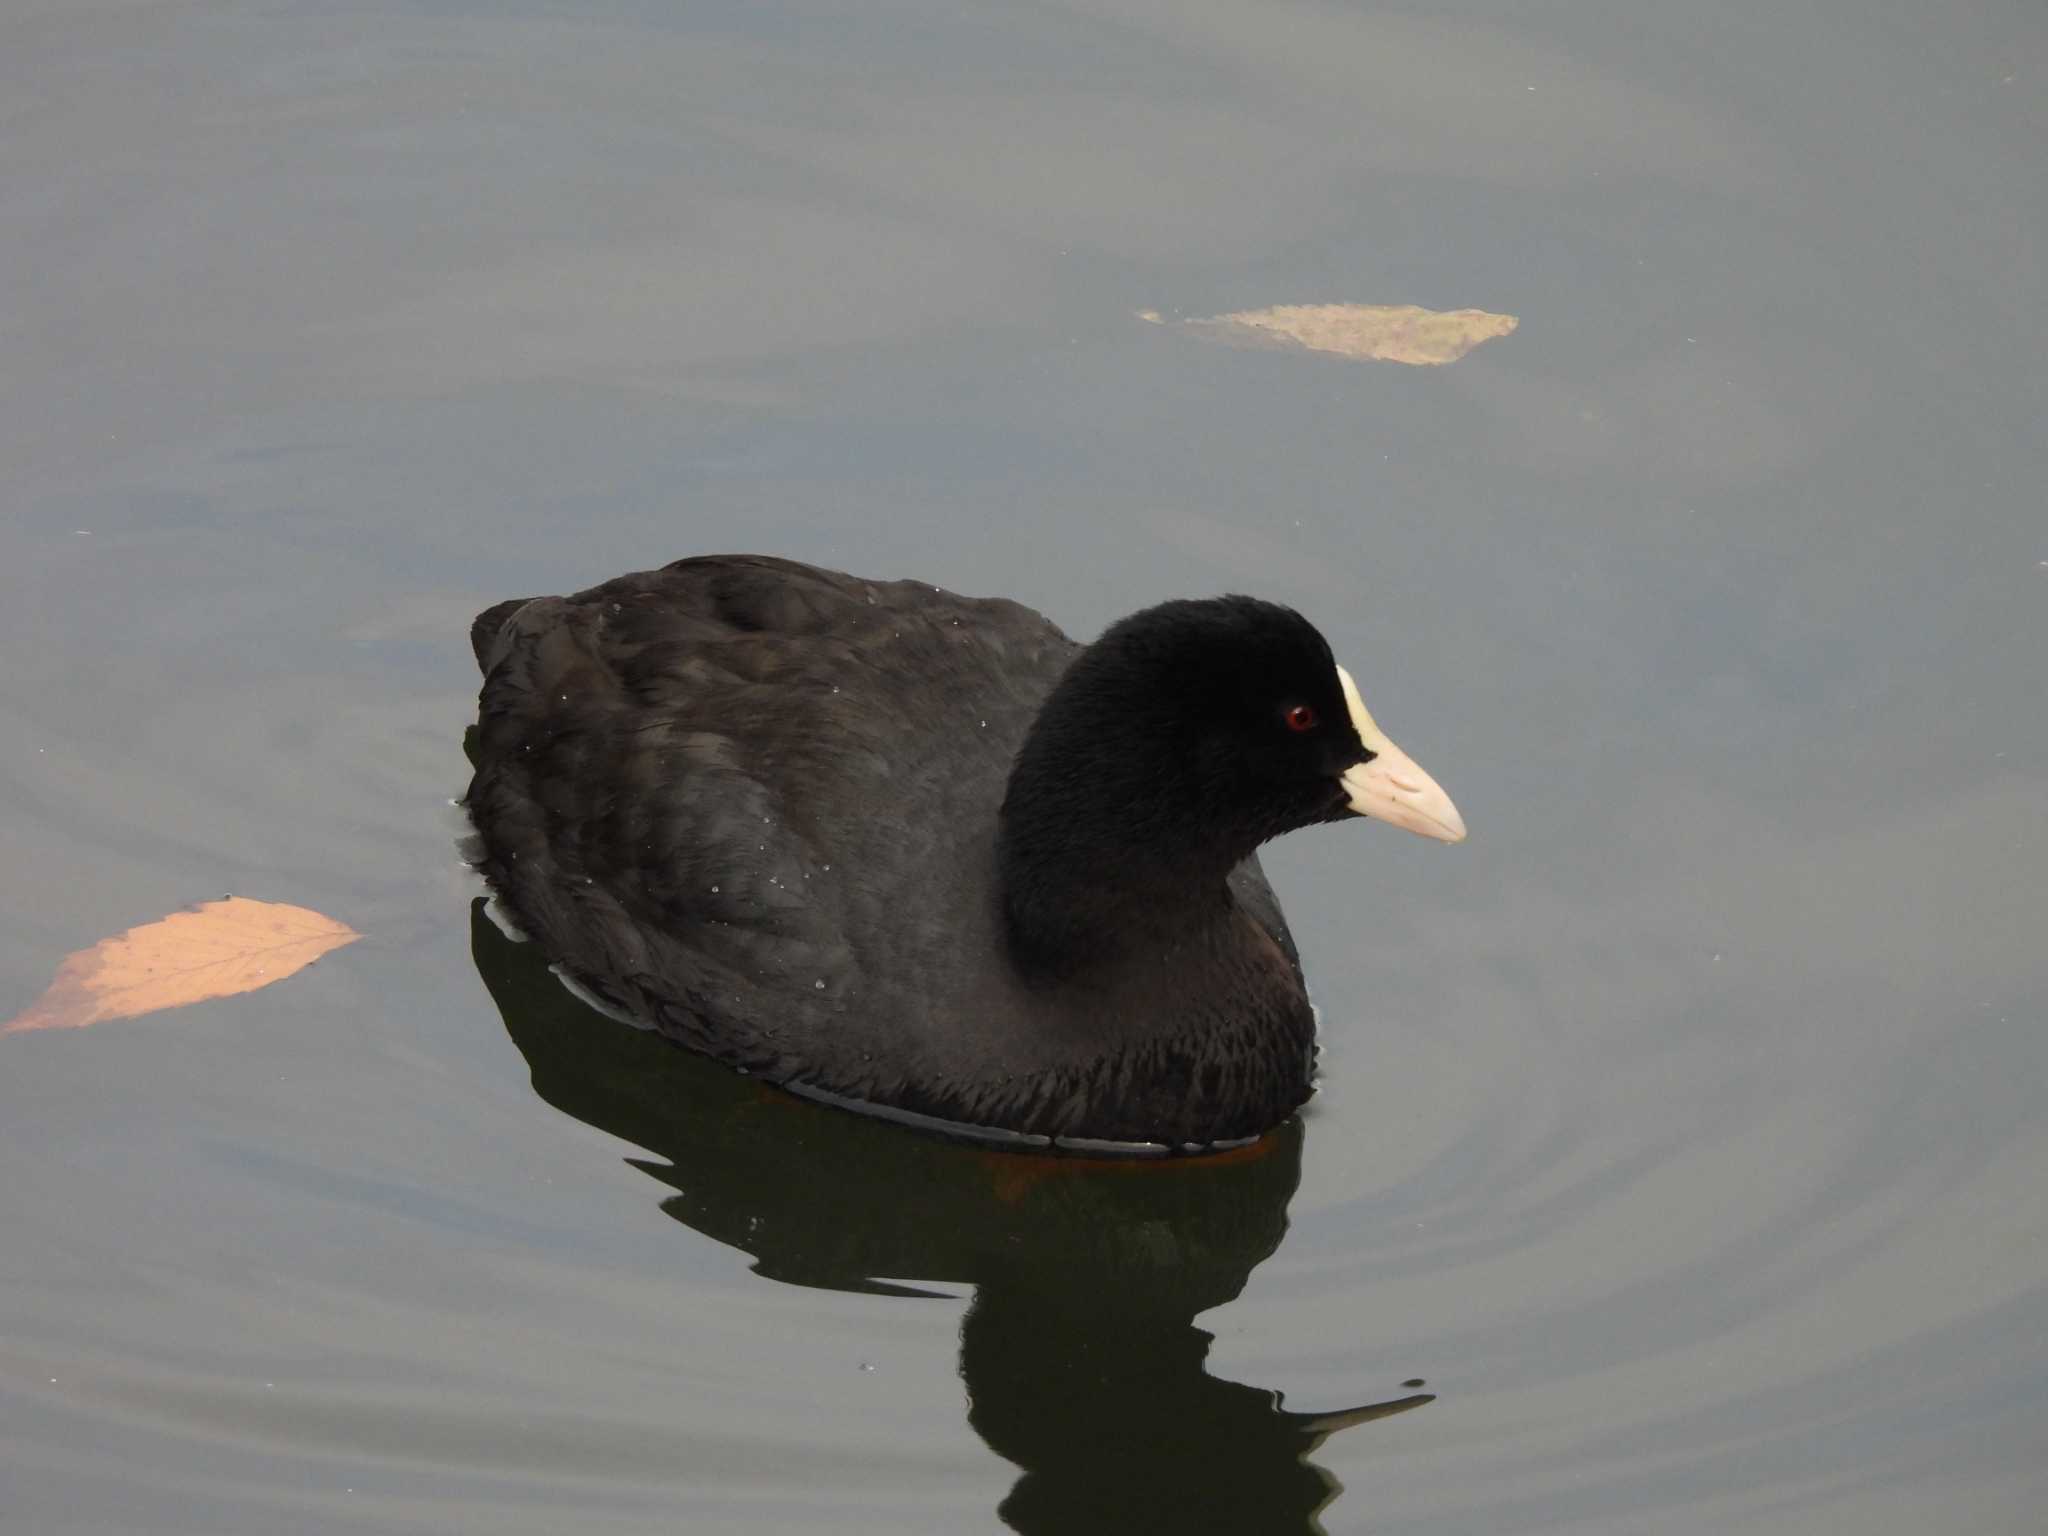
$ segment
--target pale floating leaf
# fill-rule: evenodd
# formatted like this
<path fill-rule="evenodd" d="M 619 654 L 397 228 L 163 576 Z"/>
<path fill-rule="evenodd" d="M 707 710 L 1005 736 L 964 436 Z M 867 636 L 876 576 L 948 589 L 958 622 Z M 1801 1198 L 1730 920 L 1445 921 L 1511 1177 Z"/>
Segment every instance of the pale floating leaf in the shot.
<path fill-rule="evenodd" d="M 304 907 L 228 897 L 129 930 L 65 958 L 48 990 L 22 1014 L 0 1027 L 0 1034 L 55 1028 L 74 1028 L 251 991 L 288 977 L 326 953 L 361 937 L 355 930 Z"/>
<path fill-rule="evenodd" d="M 1243 345 L 1297 348 L 1350 358 L 1433 366 L 1455 361 L 1483 342 L 1513 333 L 1518 325 L 1517 317 L 1472 309 L 1438 312 L 1412 305 L 1388 306 L 1327 304 L 1319 305 L 1285 305 L 1180 322 L 1180 328 L 1208 338 Z M 1167 324 L 1157 311 L 1141 311 L 1138 318 L 1153 323 Z"/>

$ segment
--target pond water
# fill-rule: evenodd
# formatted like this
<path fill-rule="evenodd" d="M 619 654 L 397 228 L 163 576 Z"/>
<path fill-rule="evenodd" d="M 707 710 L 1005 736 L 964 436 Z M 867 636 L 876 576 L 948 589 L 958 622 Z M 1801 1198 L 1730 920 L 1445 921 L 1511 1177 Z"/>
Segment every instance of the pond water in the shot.
<path fill-rule="evenodd" d="M 30 1533 L 1183 1531 L 2034 1532 L 2048 1503 L 2048 387 L 2048 16 L 2031 4 L 1443 3 L 1418 12 L 1281 0 L 491 5 L 25 3 L 0 20 L 0 465 L 1 1015 L 28 1006 L 68 951 L 223 891 L 317 908 L 367 936 L 281 986 L 151 1017 L 0 1038 L 0 1529 Z M 1162 597 L 1247 589 L 1303 608 L 1364 683 L 1378 718 L 1456 795 L 1473 837 L 1453 852 L 1365 824 L 1293 837 L 1267 851 L 1324 1016 L 1324 1091 L 1300 1124 L 1224 1160 L 1137 1169 L 1002 1157 L 790 1103 L 584 1011 L 484 923 L 452 842 L 476 684 L 465 626 L 486 603 L 730 548 L 1023 599 L 1080 635 Z M 1441 368 L 1229 347 L 1140 318 L 1337 302 L 1488 309 L 1520 328 Z"/>

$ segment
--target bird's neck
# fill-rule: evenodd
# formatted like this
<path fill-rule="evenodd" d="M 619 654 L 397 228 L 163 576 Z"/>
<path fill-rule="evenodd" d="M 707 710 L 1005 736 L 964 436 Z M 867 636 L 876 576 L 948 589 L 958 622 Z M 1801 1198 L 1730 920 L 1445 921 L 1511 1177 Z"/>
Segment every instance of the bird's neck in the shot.
<path fill-rule="evenodd" d="M 1163 954 L 1199 937 L 1204 931 L 1229 918 L 1236 907 L 1221 873 L 1168 881 L 1115 880 L 1100 869 L 1014 858 L 1002 861 L 1001 891 L 1008 938 L 1021 969 L 1055 978 Z"/>
<path fill-rule="evenodd" d="M 1056 979 L 1095 969 L 1149 961 L 1199 943 L 1203 935 L 1232 920 L 1238 908 L 1227 884 L 1231 870 L 1254 850 L 1223 837 L 1200 838 L 1172 825 L 1152 827 L 1103 805 L 1043 804 L 1014 786 L 1003 808 L 997 841 L 997 877 L 1007 938 L 1021 969 Z"/>
<path fill-rule="evenodd" d="M 1229 919 L 1236 909 L 1228 884 L 1230 872 L 1255 850 L 1261 838 L 1254 828 L 1234 826 L 1196 770 L 1184 725 L 1161 702 L 1160 691 L 1123 678 L 1114 642 L 1105 640 L 1085 653 L 1054 688 L 1019 748 L 997 821 L 997 874 L 1008 938 L 1022 966 L 1057 976 L 1157 954 Z"/>

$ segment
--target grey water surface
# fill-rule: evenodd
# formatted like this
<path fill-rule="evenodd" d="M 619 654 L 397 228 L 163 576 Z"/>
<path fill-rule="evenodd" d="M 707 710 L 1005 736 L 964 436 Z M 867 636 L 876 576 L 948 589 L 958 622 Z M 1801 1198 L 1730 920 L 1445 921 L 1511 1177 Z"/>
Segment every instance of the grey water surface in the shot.
<path fill-rule="evenodd" d="M 0 1017 L 29 1005 L 68 951 L 224 891 L 325 911 L 367 936 L 278 987 L 152 1017 L 0 1038 L 0 1531 L 28 1533 L 840 1532 L 2035 1533 L 2048 1503 L 2048 22 L 2037 3 L 1447 3 L 1401 10 L 1290 0 L 494 4 L 13 0 L 0 33 Z M 584 1011 L 478 917 L 452 842 L 475 684 L 465 625 L 485 603 L 732 548 L 1022 598 L 1080 635 L 1160 597 L 1249 589 L 1315 618 L 1387 728 L 1457 796 L 1473 837 L 1453 851 L 1363 823 L 1295 836 L 1267 853 L 1324 1013 L 1324 1091 L 1301 1124 L 1232 1159 L 1133 1169 L 1004 1159 L 788 1102 Z M 1520 328 L 1439 369 L 1224 347 L 1137 319 L 1321 302 L 1482 308 Z"/>

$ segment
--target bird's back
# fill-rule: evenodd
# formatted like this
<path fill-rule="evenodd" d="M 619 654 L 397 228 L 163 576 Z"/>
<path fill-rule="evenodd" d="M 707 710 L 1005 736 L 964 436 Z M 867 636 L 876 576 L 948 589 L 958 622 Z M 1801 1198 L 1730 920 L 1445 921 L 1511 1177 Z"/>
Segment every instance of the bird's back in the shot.
<path fill-rule="evenodd" d="M 618 579 L 571 596 L 500 605 L 481 616 L 474 640 L 485 678 L 470 813 L 483 839 L 482 869 L 518 921 L 571 976 L 615 1005 L 724 1060 L 782 1077 L 815 1065 L 816 1039 L 851 1045 L 879 1014 L 890 1020 L 893 1052 L 932 1013 L 934 981 L 960 980 L 975 907 L 991 879 L 986 849 L 1012 757 L 1039 705 L 1076 647 L 1051 622 L 1013 602 L 963 598 L 919 583 L 872 583 L 765 557 L 705 557 Z"/>

